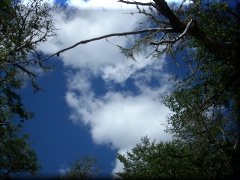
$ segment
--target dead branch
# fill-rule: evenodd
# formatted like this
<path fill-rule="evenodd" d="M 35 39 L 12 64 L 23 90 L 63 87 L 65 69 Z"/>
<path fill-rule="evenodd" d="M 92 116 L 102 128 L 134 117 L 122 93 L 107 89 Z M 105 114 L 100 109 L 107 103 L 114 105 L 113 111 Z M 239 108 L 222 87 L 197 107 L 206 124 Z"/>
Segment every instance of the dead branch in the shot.
<path fill-rule="evenodd" d="M 46 58 L 41 60 L 42 61 L 44 61 L 56 55 L 59 56 L 61 52 L 62 53 L 68 50 L 72 49 L 81 44 L 86 44 L 93 41 L 97 41 L 103 39 L 110 38 L 108 37 L 121 36 L 132 35 L 144 33 L 149 32 L 155 32 L 157 31 L 168 32 L 172 31 L 172 28 L 149 28 L 147 29 L 146 29 L 135 31 L 119 33 L 115 33 L 109 34 L 102 36 L 94 38 L 81 41 L 71 46 L 61 50 L 51 55 Z"/>
<path fill-rule="evenodd" d="M 158 45 L 166 43 L 169 44 L 173 44 L 182 38 L 187 32 L 190 27 L 191 23 L 192 25 L 193 20 L 191 19 L 187 25 L 183 33 L 178 36 L 178 37 L 173 40 L 165 40 L 154 42 L 149 43 L 152 45 Z"/>
<path fill-rule="evenodd" d="M 145 3 L 134 1 L 133 2 L 122 0 L 117 1 L 120 2 L 127 4 L 139 5 L 144 6 L 152 6 L 156 8 L 157 8 L 156 5 L 150 2 L 151 3 Z"/>

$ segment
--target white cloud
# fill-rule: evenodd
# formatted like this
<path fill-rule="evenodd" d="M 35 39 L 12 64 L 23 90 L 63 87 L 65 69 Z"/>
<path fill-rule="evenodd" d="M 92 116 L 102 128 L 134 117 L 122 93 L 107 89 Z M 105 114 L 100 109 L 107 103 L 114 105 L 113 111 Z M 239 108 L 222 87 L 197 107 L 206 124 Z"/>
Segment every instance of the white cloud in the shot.
<path fill-rule="evenodd" d="M 130 8 L 134 8 L 134 6 L 132 5 L 126 5 L 128 4 L 118 2 L 118 0 L 100 0 L 102 1 L 96 0 L 87 0 L 89 1 L 81 0 L 68 0 L 67 3 L 70 6 L 82 8 L 95 9 L 102 9 L 100 8 L 107 9 L 111 9 Z M 141 0 L 141 2 L 149 2 L 149 0 Z"/>
<path fill-rule="evenodd" d="M 111 147 L 119 150 L 119 152 L 125 152 L 139 143 L 142 136 L 147 136 L 153 139 L 166 141 L 171 139 L 171 135 L 166 134 L 161 123 L 170 112 L 161 102 L 161 96 L 164 91 L 169 89 L 170 86 L 166 79 L 168 75 L 163 70 L 165 63 L 164 57 L 161 59 L 153 60 L 149 58 L 145 58 L 150 52 L 150 48 L 146 48 L 146 52 L 138 55 L 137 59 L 138 63 L 126 58 L 117 47 L 110 44 L 103 40 L 77 47 L 64 53 L 60 54 L 60 58 L 63 62 L 65 66 L 71 69 L 67 74 L 68 90 L 66 93 L 66 99 L 67 103 L 72 110 L 70 118 L 75 124 L 83 124 L 90 127 L 90 132 L 94 143 L 111 145 Z M 44 52 L 50 54 L 74 44 L 78 41 L 100 36 L 110 33 L 130 31 L 135 30 L 138 26 L 143 17 L 139 15 L 124 14 L 120 11 L 104 10 L 82 10 L 72 9 L 68 11 L 59 11 L 55 13 L 56 26 L 60 29 L 57 36 L 52 38 L 47 42 L 38 48 Z M 100 95 L 95 92 L 93 81 L 94 78 L 101 78 L 104 83 L 101 86 L 106 92 Z M 126 37 L 115 37 L 108 39 L 115 44 L 126 46 L 129 41 Z M 132 86 L 138 91 L 137 93 L 132 89 L 121 89 L 115 88 L 116 85 L 124 87 L 128 79 L 132 79 Z M 94 2 L 102 2 L 93 0 L 86 2 L 74 0 L 68 2 L 72 7 L 78 3 L 82 3 L 81 7 L 88 6 L 86 3 L 94 4 Z M 117 160 L 114 172 L 122 170 L 120 164 Z M 150 86 L 152 78 L 156 78 L 156 84 L 154 88 Z M 108 0 L 104 0 L 103 4 Z M 134 37 L 130 37 L 132 41 Z"/>
<path fill-rule="evenodd" d="M 81 80 L 79 84 L 75 84 L 76 80 L 80 79 L 82 73 L 80 71 L 79 75 L 73 74 L 75 75 L 70 78 L 73 83 L 69 88 L 69 90 L 66 94 L 66 101 L 73 111 L 70 119 L 76 123 L 82 123 L 90 127 L 90 132 L 94 143 L 111 145 L 112 148 L 117 149 L 121 152 L 125 150 L 129 150 L 139 143 L 141 137 L 148 135 L 147 136 L 153 139 L 167 141 L 171 140 L 172 136 L 164 132 L 165 127 L 160 124 L 165 122 L 166 116 L 170 113 L 169 109 L 164 106 L 161 102 L 161 96 L 163 92 L 169 88 L 168 84 L 165 84 L 159 88 L 153 89 L 147 86 L 145 82 L 136 81 L 134 85 L 139 89 L 140 93 L 134 96 L 131 90 L 123 92 L 113 91 L 108 91 L 105 95 L 98 97 L 96 95 L 91 89 L 91 85 L 88 84 L 90 80 L 85 79 Z M 116 166 L 113 171 L 114 173 L 120 171 L 122 166 L 118 160 L 116 160 Z M 163 76 L 158 76 L 161 82 L 165 83 L 165 75 Z M 84 91 L 80 83 L 86 84 L 84 82 L 85 80 L 89 89 L 85 90 L 86 86 L 83 85 Z"/>
<path fill-rule="evenodd" d="M 135 5 L 134 5 L 118 2 L 118 0 L 100 0 L 102 1 L 96 0 L 67 0 L 67 4 L 71 7 L 75 7 L 91 9 L 118 9 L 122 8 L 127 9 L 131 9 L 135 8 Z M 138 0 L 138 2 L 146 3 L 153 2 L 152 0 Z M 182 0 L 165 0 L 168 2 L 182 2 Z"/>
<path fill-rule="evenodd" d="M 57 33 L 57 37 L 53 37 L 47 42 L 38 47 L 45 52 L 50 54 L 67 47 L 73 45 L 79 41 L 101 36 L 106 34 L 120 32 L 132 31 L 137 25 L 142 16 L 134 16 L 127 14 L 122 14 L 122 11 L 114 11 L 88 10 L 82 11 L 80 10 L 71 15 L 72 12 L 65 12 L 61 11 L 56 13 L 55 16 L 56 27 L 60 29 Z M 122 61 L 126 61 L 126 57 L 119 55 L 119 49 L 104 40 L 94 42 L 84 45 L 82 45 L 63 53 L 60 56 L 66 66 L 77 67 L 87 67 L 91 66 L 91 68 L 98 72 L 100 67 L 101 68 L 107 64 L 112 63 L 118 64 Z M 127 42 L 125 37 L 120 38 L 114 37 L 109 39 L 110 41 L 120 45 L 126 45 Z"/>
<path fill-rule="evenodd" d="M 114 173 L 122 172 L 122 171 L 124 167 L 122 163 L 117 159 L 115 161 L 115 167 L 112 174 L 113 174 L 114 179 L 119 178 L 119 176 Z M 125 155 L 126 156 L 128 151 L 129 153 L 131 150 L 131 148 L 127 148 L 129 149 L 122 149 L 118 150 L 118 152 L 116 153 L 123 155 Z"/>
<path fill-rule="evenodd" d="M 164 133 L 159 137 L 160 134 L 159 131 L 163 131 L 163 127 L 160 126 L 160 121 L 164 119 L 168 112 L 166 108 L 161 105 L 158 100 L 154 100 L 146 96 L 142 95 L 134 97 L 132 96 L 125 96 L 121 94 L 117 93 L 110 93 L 105 97 L 107 102 L 102 104 L 92 115 L 91 120 L 90 118 L 92 129 L 92 136 L 96 143 L 101 144 L 107 144 L 111 143 L 114 148 L 120 149 L 132 146 L 134 143 L 138 142 L 140 137 L 147 135 L 151 137 L 157 138 L 162 138 L 164 141 L 168 138 Z"/>

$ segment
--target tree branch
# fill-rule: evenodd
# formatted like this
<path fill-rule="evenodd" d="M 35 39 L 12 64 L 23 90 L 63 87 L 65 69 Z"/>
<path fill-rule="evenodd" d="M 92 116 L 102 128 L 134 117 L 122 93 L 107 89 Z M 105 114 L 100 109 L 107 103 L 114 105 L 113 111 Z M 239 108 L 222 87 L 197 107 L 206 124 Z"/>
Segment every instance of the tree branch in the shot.
<path fill-rule="evenodd" d="M 237 13 L 230 9 L 228 9 L 228 12 L 234 16 L 234 17 L 238 19 L 238 21 L 240 21 L 240 17 Z"/>
<path fill-rule="evenodd" d="M 190 27 L 188 31 L 188 34 L 192 36 L 196 39 L 204 43 L 205 45 L 212 46 L 219 48 L 228 49 L 240 49 L 240 44 L 236 43 L 228 42 L 223 42 L 217 41 L 207 37 L 197 26 L 193 26 L 195 27 Z M 153 0 L 158 7 L 157 10 L 158 8 L 159 13 L 166 17 L 169 20 L 174 32 L 179 33 L 183 32 L 186 27 L 186 25 L 182 23 L 169 7 L 165 0 Z"/>
<path fill-rule="evenodd" d="M 174 43 L 182 38 L 187 32 L 190 27 L 191 23 L 192 25 L 193 20 L 191 19 L 189 23 L 187 25 L 183 33 L 178 36 L 178 37 L 173 40 L 165 40 L 153 42 L 149 43 L 152 45 L 159 45 L 165 43 L 169 43 L 167 44 L 172 43 Z"/>
<path fill-rule="evenodd" d="M 185 25 L 181 22 L 180 21 L 178 18 L 173 12 L 170 8 L 165 0 L 153 0 L 157 6 L 157 8 L 160 14 L 161 14 L 169 20 L 172 27 L 175 32 L 183 32 L 185 28 Z"/>
<path fill-rule="evenodd" d="M 134 1 L 133 2 L 122 0 L 117 1 L 120 2 L 127 4 L 139 5 L 144 6 L 152 6 L 156 8 L 157 8 L 154 4 L 150 2 L 151 3 L 145 3 Z"/>
<path fill-rule="evenodd" d="M 42 61 L 44 61 L 56 55 L 59 56 L 61 52 L 62 53 L 68 50 L 72 49 L 81 44 L 86 44 L 93 41 L 96 41 L 110 37 L 118 36 L 122 36 L 138 34 L 149 32 L 162 31 L 162 32 L 166 31 L 167 32 L 172 31 L 172 28 L 149 28 L 147 29 L 139 30 L 135 31 L 119 33 L 115 33 L 109 34 L 102 36 L 94 38 L 81 41 L 71 46 L 61 50 L 41 60 Z"/>

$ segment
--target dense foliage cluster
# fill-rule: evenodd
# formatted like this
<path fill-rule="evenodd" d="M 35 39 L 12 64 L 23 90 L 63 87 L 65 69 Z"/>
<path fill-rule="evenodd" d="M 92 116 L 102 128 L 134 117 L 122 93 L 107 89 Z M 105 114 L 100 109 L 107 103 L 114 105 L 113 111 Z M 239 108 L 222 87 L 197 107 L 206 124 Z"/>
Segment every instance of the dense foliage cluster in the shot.
<path fill-rule="evenodd" d="M 30 149 L 30 144 L 27 135 L 20 131 L 24 121 L 33 117 L 33 113 L 26 110 L 23 105 L 22 100 L 18 92 L 23 86 L 27 78 L 30 79 L 35 91 L 40 90 L 35 81 L 36 76 L 34 68 L 40 68 L 46 71 L 50 68 L 45 66 L 41 60 L 41 54 L 36 49 L 38 44 L 47 40 L 48 37 L 54 35 L 54 28 L 50 12 L 53 8 L 41 0 L 36 1 L 32 0 L 27 3 L 21 0 L 1 0 L 0 3 L 0 178 L 6 178 L 14 174 L 21 173 L 27 173 L 35 174 L 41 166 L 40 166 L 35 152 Z"/>
<path fill-rule="evenodd" d="M 239 178 L 240 167 L 239 160 L 239 155 L 240 149 L 239 144 L 240 110 L 240 73 L 239 69 L 240 65 L 239 53 L 240 35 L 240 10 L 236 8 L 240 4 L 230 4 L 226 2 L 208 1 L 207 2 L 199 1 L 181 9 L 173 10 L 178 16 L 181 22 L 189 22 L 191 18 L 193 21 L 190 31 L 197 29 L 195 32 L 201 32 L 201 38 L 192 36 L 190 32 L 185 35 L 178 41 L 171 45 L 175 54 L 181 54 L 177 60 L 180 64 L 184 64 L 189 67 L 184 76 L 176 76 L 172 79 L 175 83 L 173 91 L 166 93 L 163 99 L 164 104 L 172 110 L 173 114 L 169 115 L 168 120 L 167 132 L 174 134 L 174 142 L 168 142 L 150 143 L 149 138 L 143 138 L 141 143 L 139 144 L 124 156 L 119 154 L 118 158 L 124 165 L 124 173 L 117 173 L 124 178 L 181 178 Z M 227 46 L 227 44 L 231 44 L 236 46 Z"/>

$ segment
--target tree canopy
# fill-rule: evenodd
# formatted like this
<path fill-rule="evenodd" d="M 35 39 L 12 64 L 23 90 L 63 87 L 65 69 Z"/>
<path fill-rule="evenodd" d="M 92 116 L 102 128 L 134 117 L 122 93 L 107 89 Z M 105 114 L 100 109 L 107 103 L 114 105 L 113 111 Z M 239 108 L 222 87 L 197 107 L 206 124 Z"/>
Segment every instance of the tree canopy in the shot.
<path fill-rule="evenodd" d="M 22 173 L 27 173 L 31 175 L 36 175 L 38 171 L 41 167 L 37 158 L 37 154 L 31 149 L 30 150 L 31 143 L 29 142 L 29 138 L 27 134 L 25 134 L 21 133 L 20 128 L 10 124 L 6 127 L 1 127 L 0 136 L 0 179 L 4 179 L 8 178 L 13 176 L 11 175 L 18 175 Z"/>
<path fill-rule="evenodd" d="M 149 145 L 148 139 L 143 139 L 141 144 L 132 149 L 132 152 L 128 152 L 127 156 L 118 155 L 118 159 L 124 164 L 124 173 L 117 173 L 124 178 L 145 177 L 160 178 L 227 178 L 239 177 L 239 140 L 240 78 L 240 58 L 239 49 L 240 39 L 240 27 L 239 4 L 229 4 L 228 2 L 208 1 L 194 1 L 186 5 L 172 5 L 172 9 L 164 0 L 154 0 L 155 4 L 151 3 L 145 4 L 136 2 L 120 1 L 131 4 L 136 4 L 139 10 L 154 19 L 165 31 L 159 40 L 149 42 L 156 47 L 154 53 L 163 54 L 157 49 L 161 45 L 165 45 L 176 64 L 185 64 L 188 68 L 185 75 L 180 76 L 176 76 L 172 79 L 175 84 L 173 91 L 166 93 L 163 99 L 164 104 L 174 113 L 168 116 L 168 123 L 167 132 L 173 133 L 175 140 L 169 143 L 160 142 L 156 144 Z M 146 6 L 150 6 L 151 14 L 146 11 L 141 10 L 139 6 Z M 171 154 L 176 151 L 181 155 L 173 158 Z M 175 58 L 175 55 L 181 55 L 179 59 Z M 162 161 L 166 161 L 171 164 L 170 166 Z M 160 20 L 159 16 L 165 20 Z M 172 150 L 167 150 L 170 146 Z M 151 159 L 152 155 L 156 157 Z"/>
<path fill-rule="evenodd" d="M 85 156 L 81 158 L 77 158 L 77 160 L 76 161 L 71 163 L 71 167 L 69 171 L 66 175 L 63 176 L 64 179 L 78 179 L 83 180 L 96 178 L 96 176 L 100 173 L 101 169 L 101 165 L 98 163 L 98 159 L 95 157 L 91 155 L 85 155 Z"/>
<path fill-rule="evenodd" d="M 196 149 L 189 144 L 183 142 L 179 140 L 174 140 L 171 142 L 161 142 L 157 143 L 154 141 L 151 142 L 149 138 L 145 137 L 141 139 L 141 143 L 136 145 L 132 150 L 132 152 L 127 152 L 126 156 L 124 155 L 118 154 L 117 157 L 124 165 L 124 172 L 115 173 L 124 179 L 192 179 L 219 178 L 229 178 L 228 174 L 232 173 L 232 169 L 228 166 L 229 157 L 225 153 L 220 150 L 216 152 L 216 151 L 209 152 L 209 148 L 204 151 L 199 151 L 199 149 Z M 221 167 L 218 166 L 221 164 Z"/>
<path fill-rule="evenodd" d="M 54 8 L 42 0 L 31 0 L 27 3 L 20 0 L 1 0 L 0 3 L 0 83 L 0 156 L 0 178 L 7 178 L 19 173 L 27 173 L 36 174 L 40 166 L 35 152 L 30 149 L 30 145 L 27 134 L 21 133 L 22 122 L 33 117 L 33 113 L 25 109 L 18 91 L 24 86 L 26 80 L 30 80 L 35 91 L 40 90 L 35 80 L 38 77 L 34 69 L 39 68 L 47 72 L 51 67 L 46 66 L 42 60 L 41 53 L 37 51 L 38 44 L 47 40 L 51 36 L 55 35 L 55 29 L 50 12 Z"/>
<path fill-rule="evenodd" d="M 168 4 L 165 0 L 154 0 L 148 3 L 120 0 L 119 2 L 137 6 L 138 12 L 146 16 L 142 25 L 137 31 L 110 34 L 95 38 L 81 41 L 44 58 L 36 48 L 38 44 L 45 41 L 51 36 L 55 36 L 55 30 L 50 13 L 52 7 L 40 0 L 30 0 L 26 6 L 21 0 L 2 0 L 0 4 L 0 63 L 0 89 L 0 135 L 1 143 L 0 176 L 5 177 L 18 172 L 36 172 L 39 167 L 35 153 L 30 149 L 25 136 L 18 134 L 20 127 L 13 123 L 13 119 L 19 119 L 23 121 L 31 118 L 33 114 L 25 109 L 20 97 L 16 90 L 21 89 L 25 81 L 24 76 L 30 79 L 35 91 L 39 90 L 35 80 L 37 76 L 33 69 L 39 68 L 47 72 L 51 67 L 45 65 L 45 61 L 54 56 L 62 53 L 79 45 L 114 36 L 123 36 L 141 34 L 140 38 L 126 48 L 116 45 L 125 55 L 134 59 L 134 53 L 143 50 L 147 46 L 152 46 L 152 53 L 148 55 L 156 58 L 166 53 L 171 56 L 175 64 L 180 67 L 184 65 L 187 69 L 185 75 L 176 75 L 172 80 L 176 84 L 171 92 L 166 92 L 162 102 L 174 112 L 167 119 L 169 125 L 166 130 L 174 135 L 174 140 L 170 142 L 152 142 L 147 138 L 143 138 L 141 143 L 125 156 L 118 154 L 118 158 L 124 165 L 124 171 L 117 174 L 124 178 L 231 178 L 235 177 L 239 178 L 240 166 L 238 159 L 240 150 L 239 146 L 240 92 L 240 58 L 240 15 L 239 2 L 226 1 L 202 0 Z M 74 177 L 82 176 L 81 167 L 85 160 L 76 162 L 70 174 Z M 16 167 L 16 161 L 10 158 L 14 156 L 20 162 Z"/>

